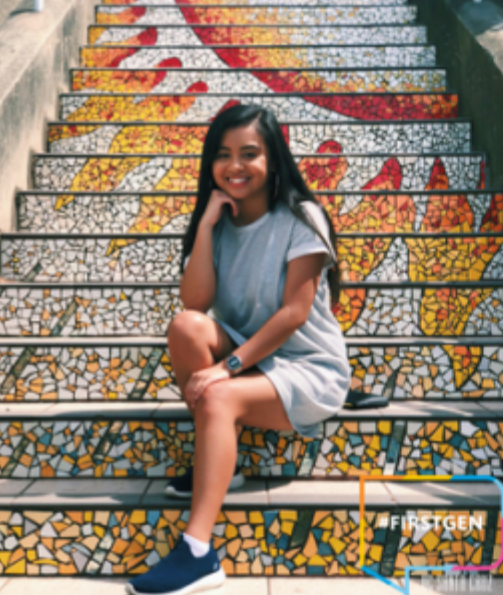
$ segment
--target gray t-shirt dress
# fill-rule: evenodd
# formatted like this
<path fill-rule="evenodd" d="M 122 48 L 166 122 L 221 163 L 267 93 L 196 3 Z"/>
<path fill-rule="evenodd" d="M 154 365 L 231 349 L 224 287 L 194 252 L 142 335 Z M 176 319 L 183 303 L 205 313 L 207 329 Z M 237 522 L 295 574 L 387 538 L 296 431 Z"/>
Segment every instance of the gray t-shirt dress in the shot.
<path fill-rule="evenodd" d="M 227 208 L 213 230 L 213 254 L 217 285 L 215 301 L 208 314 L 218 322 L 236 344 L 240 345 L 256 333 L 281 306 L 288 262 L 304 255 L 323 252 L 327 254 L 318 288 L 307 322 L 300 327 L 274 352 L 255 364 L 271 380 L 283 402 L 288 418 L 296 431 L 306 437 L 319 437 L 322 429 L 321 422 L 337 413 L 344 404 L 350 384 L 351 372 L 342 331 L 330 308 L 330 294 L 326 271 L 332 266 L 336 256 L 311 229 L 297 218 L 284 203 L 277 203 L 275 210 L 270 211 L 251 224 L 238 228 L 231 222 Z M 304 200 L 302 206 L 310 219 L 330 243 L 328 225 L 318 204 Z"/>

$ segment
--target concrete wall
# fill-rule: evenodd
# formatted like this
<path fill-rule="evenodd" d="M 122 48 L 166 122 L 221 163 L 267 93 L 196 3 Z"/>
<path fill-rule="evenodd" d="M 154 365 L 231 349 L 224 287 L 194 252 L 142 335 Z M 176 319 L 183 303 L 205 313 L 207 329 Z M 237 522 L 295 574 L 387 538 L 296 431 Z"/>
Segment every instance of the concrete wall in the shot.
<path fill-rule="evenodd" d="M 438 54 L 438 64 L 448 68 L 449 88 L 460 93 L 460 115 L 468 117 L 473 121 L 473 140 L 475 149 L 485 151 L 488 156 L 490 186 L 503 189 L 503 0 L 484 0 L 480 3 L 476 3 L 471 0 L 417 0 L 420 21 L 429 27 L 429 41 L 437 46 Z"/>
<path fill-rule="evenodd" d="M 17 9 L 0 27 L 0 232 L 15 229 L 15 215 L 14 200 L 16 191 L 30 189 L 30 161 L 33 153 L 45 151 L 46 121 L 56 118 L 58 93 L 67 89 L 70 67 L 78 65 L 78 49 L 86 40 L 87 27 L 93 20 L 93 9 L 99 0 L 46 0 L 45 10 L 39 14 Z"/>

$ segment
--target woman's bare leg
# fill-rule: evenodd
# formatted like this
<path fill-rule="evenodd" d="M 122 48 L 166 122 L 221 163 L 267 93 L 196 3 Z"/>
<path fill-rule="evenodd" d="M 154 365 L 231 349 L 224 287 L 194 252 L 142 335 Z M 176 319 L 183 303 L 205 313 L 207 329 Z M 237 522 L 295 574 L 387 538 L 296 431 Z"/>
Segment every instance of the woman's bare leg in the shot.
<path fill-rule="evenodd" d="M 210 367 L 230 354 L 237 346 L 219 324 L 205 314 L 194 310 L 186 310 L 176 315 L 168 328 L 168 339 L 170 356 L 178 386 L 185 402 L 185 388 L 193 372 Z M 236 425 L 236 434 L 238 438 L 242 429 L 242 425 Z M 189 408 L 191 414 L 194 418 L 194 412 Z"/>
<path fill-rule="evenodd" d="M 235 433 L 236 423 L 269 429 L 284 430 L 292 430 L 281 400 L 271 381 L 261 371 L 247 371 L 237 377 L 213 383 L 209 385 L 197 402 L 195 409 L 196 428 L 194 478 L 194 484 L 190 520 L 185 530 L 188 535 L 209 543 L 214 524 L 231 480 L 236 462 Z"/>

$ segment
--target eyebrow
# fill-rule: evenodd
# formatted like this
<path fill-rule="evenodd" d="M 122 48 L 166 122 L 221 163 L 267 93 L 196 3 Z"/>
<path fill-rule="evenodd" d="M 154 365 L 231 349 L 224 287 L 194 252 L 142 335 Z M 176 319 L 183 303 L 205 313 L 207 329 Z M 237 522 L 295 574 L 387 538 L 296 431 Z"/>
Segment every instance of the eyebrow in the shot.
<path fill-rule="evenodd" d="M 260 151 L 260 146 L 258 145 L 247 145 L 243 147 L 240 147 L 240 150 L 253 149 L 259 149 Z M 230 148 L 224 146 L 220 146 L 219 150 L 230 150 Z"/>

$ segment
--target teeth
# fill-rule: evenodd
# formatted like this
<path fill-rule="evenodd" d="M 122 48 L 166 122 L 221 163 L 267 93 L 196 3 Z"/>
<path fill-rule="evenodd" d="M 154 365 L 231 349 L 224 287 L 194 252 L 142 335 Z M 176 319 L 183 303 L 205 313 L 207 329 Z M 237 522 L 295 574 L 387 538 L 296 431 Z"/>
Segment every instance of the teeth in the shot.
<path fill-rule="evenodd" d="M 238 179 L 229 179 L 230 182 L 234 183 L 238 183 L 245 182 L 246 180 L 245 178 L 242 178 Z"/>

